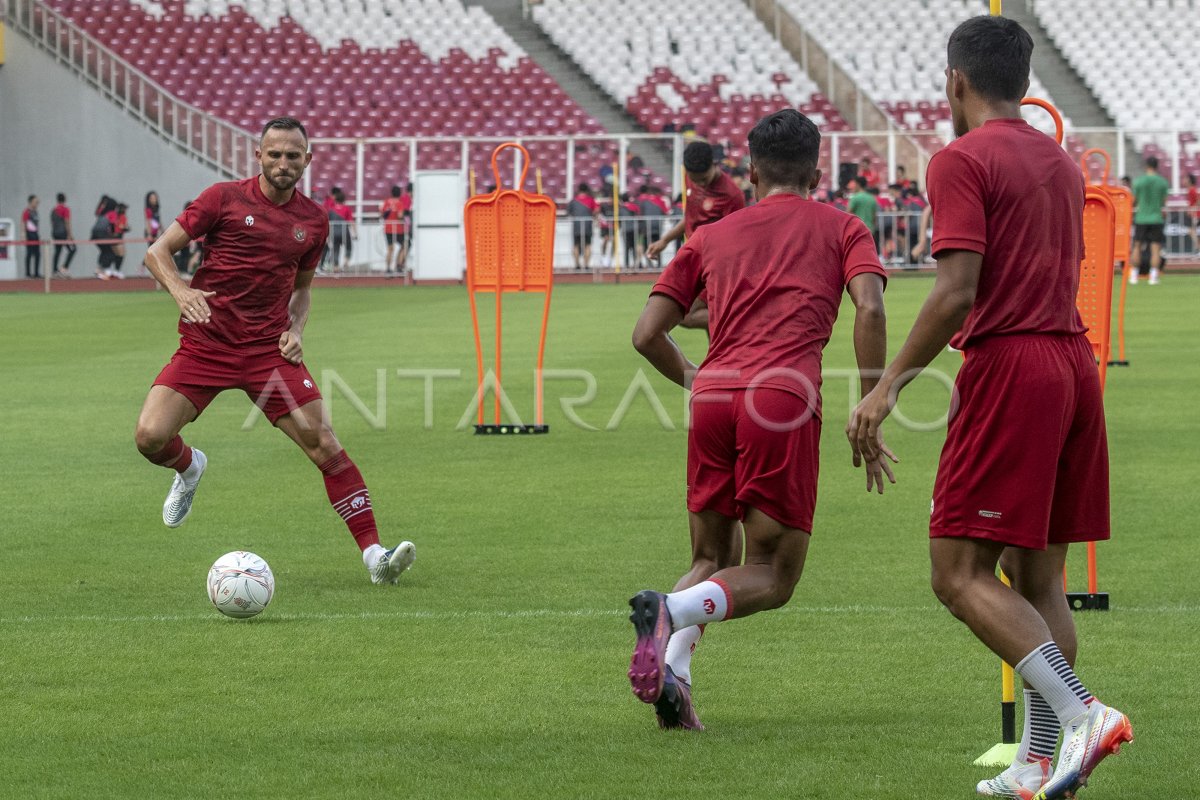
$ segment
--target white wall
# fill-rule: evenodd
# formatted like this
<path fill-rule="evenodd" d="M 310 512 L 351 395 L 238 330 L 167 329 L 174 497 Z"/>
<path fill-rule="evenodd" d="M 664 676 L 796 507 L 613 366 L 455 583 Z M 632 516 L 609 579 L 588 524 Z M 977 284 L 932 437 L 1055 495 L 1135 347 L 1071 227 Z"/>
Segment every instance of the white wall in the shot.
<path fill-rule="evenodd" d="M 145 192 L 153 190 L 159 193 L 164 227 L 181 211 L 183 205 L 220 176 L 162 140 L 14 30 L 5 30 L 6 62 L 0 69 L 0 217 L 19 218 L 29 194 L 39 195 L 43 237 L 49 238 L 49 219 L 56 192 L 65 192 L 72 211 L 73 235 L 87 239 L 94 219 L 92 213 L 101 194 L 107 194 L 129 204 L 130 237 L 141 237 Z M 78 275 L 96 263 L 96 248 L 82 247 L 71 269 Z M 142 260 L 144 245 L 130 245 L 123 270 L 131 274 Z"/>

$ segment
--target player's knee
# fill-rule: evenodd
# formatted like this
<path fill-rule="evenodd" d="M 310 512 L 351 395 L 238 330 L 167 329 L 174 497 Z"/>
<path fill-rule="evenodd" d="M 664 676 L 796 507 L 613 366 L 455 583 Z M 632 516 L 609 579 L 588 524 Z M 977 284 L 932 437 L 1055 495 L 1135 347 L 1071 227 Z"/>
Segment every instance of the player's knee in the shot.
<path fill-rule="evenodd" d="M 957 617 L 961 616 L 957 610 L 967 588 L 968 582 L 963 574 L 946 568 L 938 568 L 936 564 L 931 574 L 931 586 L 935 595 L 945 608 Z"/>
<path fill-rule="evenodd" d="M 135 430 L 135 444 L 140 453 L 148 456 L 162 451 L 167 445 L 170 440 L 169 432 L 144 424 L 140 420 Z"/>
<path fill-rule="evenodd" d="M 794 592 L 795 586 L 797 581 L 792 580 L 788 578 L 784 578 L 777 582 L 770 600 L 771 604 L 770 608 L 774 609 L 781 608 L 789 602 Z"/>

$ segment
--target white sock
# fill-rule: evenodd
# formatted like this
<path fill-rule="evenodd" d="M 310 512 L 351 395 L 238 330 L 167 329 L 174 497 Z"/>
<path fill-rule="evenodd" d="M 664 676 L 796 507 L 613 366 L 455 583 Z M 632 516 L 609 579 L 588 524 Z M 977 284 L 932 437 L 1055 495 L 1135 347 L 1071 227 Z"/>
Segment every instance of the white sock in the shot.
<path fill-rule="evenodd" d="M 1150 271 L 1149 278 L 1152 281 L 1157 281 L 1159 278 L 1159 269 L 1153 267 Z"/>
<path fill-rule="evenodd" d="M 721 621 L 727 618 L 731 607 L 726 587 L 721 582 L 708 580 L 689 588 L 667 595 L 666 603 L 672 619 L 673 629 L 678 631 L 693 625 Z"/>
<path fill-rule="evenodd" d="M 1082 685 L 1054 642 L 1047 642 L 1030 653 L 1016 665 L 1015 669 L 1048 703 L 1069 737 L 1072 728 L 1068 723 L 1087 712 L 1087 703 L 1094 698 Z"/>
<path fill-rule="evenodd" d="M 380 544 L 374 544 L 367 547 L 362 554 L 364 565 L 370 570 L 387 550 Z"/>
<path fill-rule="evenodd" d="M 676 631 L 671 637 L 666 650 L 665 661 L 677 678 L 689 684 L 691 683 L 690 669 L 691 659 L 697 644 L 703 633 L 701 626 L 695 625 Z"/>
<path fill-rule="evenodd" d="M 191 486 L 200 478 L 201 472 L 201 463 L 194 448 L 191 448 L 192 452 L 192 459 L 189 466 L 181 475 L 184 482 Z"/>

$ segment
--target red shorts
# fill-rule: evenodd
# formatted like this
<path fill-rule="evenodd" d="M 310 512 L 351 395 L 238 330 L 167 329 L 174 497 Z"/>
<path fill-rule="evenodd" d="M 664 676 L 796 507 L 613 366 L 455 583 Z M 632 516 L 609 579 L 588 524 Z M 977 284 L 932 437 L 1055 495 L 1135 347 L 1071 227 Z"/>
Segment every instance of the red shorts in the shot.
<path fill-rule="evenodd" d="M 753 507 L 785 526 L 811 532 L 816 501 L 821 421 L 810 409 L 808 399 L 779 389 L 759 388 L 751 390 L 707 390 L 692 396 L 687 469 L 687 508 L 694 513 L 710 509 L 730 518 L 744 519 L 748 507 Z"/>
<path fill-rule="evenodd" d="M 959 406 L 951 416 L 935 482 L 930 536 L 982 538 L 1024 548 L 1045 549 L 1047 544 L 1105 540 L 1110 536 L 1108 460 L 1104 414 L 1095 358 L 1085 336 L 1021 335 L 992 337 L 971 348 L 955 384 Z"/>
<path fill-rule="evenodd" d="M 281 417 L 322 396 L 305 365 L 289 363 L 278 351 L 243 354 L 209 348 L 183 339 L 179 348 L 152 384 L 166 386 L 185 396 L 201 412 L 222 391 L 229 389 L 242 389 L 273 424 Z"/>

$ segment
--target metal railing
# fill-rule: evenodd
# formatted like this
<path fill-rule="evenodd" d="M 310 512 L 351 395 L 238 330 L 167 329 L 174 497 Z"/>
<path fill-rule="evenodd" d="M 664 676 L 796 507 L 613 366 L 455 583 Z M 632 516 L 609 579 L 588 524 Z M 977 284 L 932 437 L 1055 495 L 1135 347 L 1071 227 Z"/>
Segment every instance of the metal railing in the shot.
<path fill-rule="evenodd" d="M 170 92 L 92 37 L 68 18 L 50 8 L 40 0 L 0 0 L 0 18 L 14 31 L 23 35 L 163 139 L 227 178 L 241 178 L 258 171 L 254 153 L 257 141 L 254 135 L 202 110 L 177 99 Z"/>

